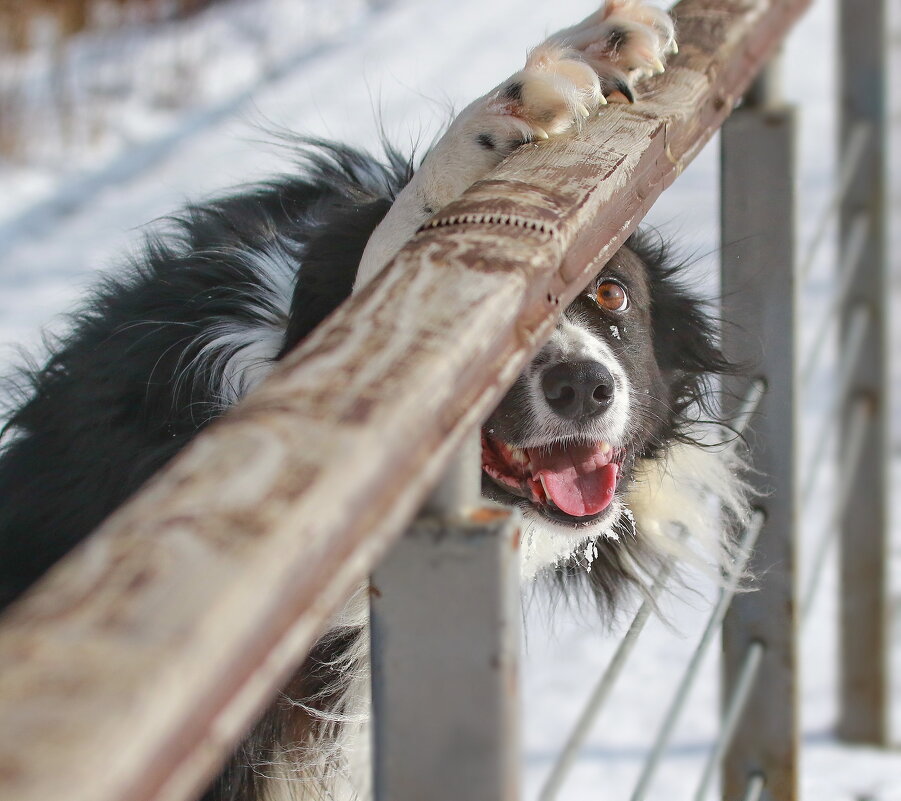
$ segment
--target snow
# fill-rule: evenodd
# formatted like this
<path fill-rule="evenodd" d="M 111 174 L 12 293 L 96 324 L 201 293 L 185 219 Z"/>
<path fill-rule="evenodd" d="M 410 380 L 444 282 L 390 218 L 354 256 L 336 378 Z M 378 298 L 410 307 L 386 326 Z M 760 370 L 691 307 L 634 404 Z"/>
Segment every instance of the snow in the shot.
<path fill-rule="evenodd" d="M 172 82 L 169 44 L 160 31 L 146 30 L 125 45 L 153 79 L 128 76 L 136 91 L 128 97 L 85 91 L 89 108 L 118 120 L 105 138 L 73 154 L 51 136 L 37 143 L 27 165 L 0 165 L 0 178 L 6 190 L 0 200 L 0 342 L 39 348 L 41 327 L 64 330 L 61 313 L 72 307 L 101 270 L 115 265 L 140 240 L 140 226 L 194 199 L 289 168 L 283 153 L 266 144 L 262 127 L 275 125 L 377 148 L 379 114 L 390 138 L 401 145 L 429 142 L 453 106 L 458 109 L 519 67 L 526 48 L 549 32 L 584 16 L 593 6 L 586 0 L 565 0 L 524 8 L 510 0 L 455 0 L 452 10 L 432 3 L 292 0 L 258 0 L 213 6 L 179 38 L 184 68 L 194 72 L 191 91 L 167 109 L 158 96 Z M 715 590 L 699 579 L 699 592 L 663 599 L 667 623 L 652 618 L 561 794 L 560 799 L 628 798 L 663 711 L 703 627 Z M 617 644 L 628 615 L 608 630 L 591 618 L 556 606 L 539 589 L 527 607 L 523 681 L 524 798 L 534 799 L 583 704 Z M 802 796 L 805 801 L 901 801 L 901 754 L 838 744 L 830 733 L 835 714 L 836 581 L 833 556 L 802 641 Z M 809 242 L 834 176 L 833 4 L 816 3 L 785 48 L 785 97 L 804 102 L 800 152 L 800 243 Z M 657 204 L 649 219 L 696 256 L 693 268 L 698 282 L 715 292 L 717 264 L 717 142 L 712 142 Z M 670 801 L 690 799 L 717 729 L 718 669 L 715 647 L 706 660 L 648 798 Z M 836 476 L 824 475 L 802 533 L 802 580 L 809 569 L 811 543 L 818 538 Z M 828 372 L 823 369 L 803 408 L 804 453 L 808 455 L 827 405 Z M 807 300 L 821 304 L 835 249 L 826 243 Z M 894 254 L 901 253 L 901 174 L 895 160 L 892 175 Z M 108 43 L 86 40 L 77 51 L 86 63 L 110 57 Z M 901 418 L 901 359 L 894 359 L 895 443 Z M 901 577 L 901 533 L 894 523 L 893 576 Z M 895 615 L 895 666 L 901 665 L 901 615 Z M 0 370 L 18 359 L 11 344 L 0 349 Z M 895 521 L 901 519 L 901 484 L 894 470 Z M 901 142 L 901 103 L 895 103 L 894 142 Z M 816 333 L 806 318 L 800 331 L 805 345 Z M 895 306 L 901 297 L 901 270 L 893 276 Z M 894 445 L 895 467 L 901 459 L 901 444 Z"/>
<path fill-rule="evenodd" d="M 50 25 L 35 25 L 31 40 L 50 39 L 46 46 L 19 53 L 0 53 L 0 91 L 15 84 L 24 90 L 10 93 L 9 110 L 24 120 L 29 131 L 41 130 L 41 136 L 24 137 L 14 152 L 16 159 L 0 164 L 0 182 L 18 184 L 20 194 L 0 196 L 0 222 L 26 198 L 33 203 L 54 193 L 60 178 L 74 179 L 88 170 L 101 168 L 119 155 L 134 159 L 136 147 L 165 138 L 178 140 L 199 119 L 228 115 L 262 82 L 290 70 L 319 49 L 356 32 L 354 25 L 367 16 L 368 0 L 330 0 L 328 7 L 314 0 L 230 0 L 186 19 L 153 22 L 132 18 L 131 23 L 113 31 L 114 24 L 128 18 L 129 10 L 106 2 L 95 9 L 95 25 L 60 48 L 53 46 Z M 67 79 L 58 80 L 62 69 Z"/>

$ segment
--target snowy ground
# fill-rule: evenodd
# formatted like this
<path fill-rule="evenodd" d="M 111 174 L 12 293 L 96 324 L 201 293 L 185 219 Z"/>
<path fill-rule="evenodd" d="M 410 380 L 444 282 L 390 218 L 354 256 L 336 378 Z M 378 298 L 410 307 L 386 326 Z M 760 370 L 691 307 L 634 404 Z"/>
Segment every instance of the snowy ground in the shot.
<path fill-rule="evenodd" d="M 0 230 L 0 342 L 38 347 L 42 325 L 57 331 L 66 324 L 57 315 L 71 307 L 100 270 L 114 265 L 139 239 L 138 227 L 184 202 L 286 168 L 285 155 L 261 144 L 260 122 L 375 146 L 377 108 L 394 142 L 428 141 L 452 105 L 459 108 L 519 66 L 526 47 L 592 9 L 589 0 L 561 0 L 524 9 L 510 0 L 456 0 L 450 14 L 434 5 L 401 0 L 393 3 L 335 3 L 333 18 L 320 21 L 325 38 L 310 38 L 303 55 L 249 83 L 240 58 L 217 61 L 217 79 L 234 87 L 188 115 L 170 119 L 160 136 L 113 148 L 104 159 L 95 154 L 58 174 L 46 161 L 37 173 L 5 172 Z M 562 799 L 626 799 L 663 709 L 703 625 L 710 599 L 699 596 L 666 603 L 672 627 L 652 621 L 561 795 Z M 591 622 L 556 611 L 551 625 L 541 597 L 529 608 L 524 676 L 524 774 L 526 798 L 534 799 L 570 726 L 617 640 Z M 901 801 L 901 755 L 838 745 L 829 733 L 833 719 L 835 582 L 831 568 L 802 642 L 803 798 L 807 801 Z M 832 5 L 821 0 L 793 37 L 786 55 L 786 95 L 805 102 L 801 139 L 801 244 L 808 242 L 832 178 L 833 143 Z M 650 218 L 697 255 L 698 278 L 714 285 L 717 241 L 717 145 L 713 142 L 657 204 Z M 715 653 L 711 652 L 649 798 L 661 801 L 691 799 L 702 761 L 716 732 L 718 687 Z M 896 161 L 893 173 L 896 309 L 901 290 L 897 259 L 901 249 L 901 174 Z M 824 403 L 810 399 L 804 409 L 805 434 L 816 431 Z M 123 125 L 142 129 L 142 110 L 122 104 Z M 819 516 L 807 516 L 802 547 L 818 534 Z M 826 269 L 815 280 L 809 297 L 814 305 L 829 280 Z M 0 349 L 0 370 L 15 360 L 13 348 Z M 901 144 L 900 102 L 895 104 L 895 141 Z M 823 507 L 831 492 L 827 475 L 819 497 Z M 901 576 L 901 549 L 895 544 L 895 576 Z M 893 384 L 901 391 L 898 359 Z M 222 97 L 230 98 L 228 113 L 222 112 Z M 894 418 L 901 424 L 901 409 L 896 404 Z M 895 495 L 901 497 L 896 470 Z"/>
<path fill-rule="evenodd" d="M 228 117 L 250 100 L 260 83 L 297 69 L 303 62 L 348 36 L 358 35 L 374 0 L 256 0 L 222 0 L 188 18 L 152 22 L 139 17 L 141 7 L 95 2 L 94 23 L 88 31 L 58 43 L 49 18 L 36 16 L 31 26 L 31 41 L 37 45 L 24 52 L 0 53 L 0 114 L 14 117 L 25 135 L 17 136 L 7 119 L 5 129 L 10 158 L 0 162 L 0 184 L 17 186 L 18 192 L 0 197 L 0 222 L 24 202 L 52 201 L 59 193 L 61 180 L 80 188 L 78 176 L 86 171 L 112 172 L 120 180 L 130 170 L 146 168 L 148 158 L 157 157 L 196 129 Z"/>

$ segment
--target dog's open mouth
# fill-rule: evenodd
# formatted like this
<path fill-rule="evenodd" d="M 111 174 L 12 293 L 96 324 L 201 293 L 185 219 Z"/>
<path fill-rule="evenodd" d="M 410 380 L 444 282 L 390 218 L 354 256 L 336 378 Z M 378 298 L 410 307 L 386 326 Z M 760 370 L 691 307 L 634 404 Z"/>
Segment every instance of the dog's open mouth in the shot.
<path fill-rule="evenodd" d="M 601 516 L 613 501 L 621 464 L 621 452 L 605 442 L 557 444 L 523 449 L 513 447 L 482 431 L 482 469 L 493 482 L 506 492 L 529 501 L 544 513 L 556 518 L 563 516 L 575 522 L 587 522 Z"/>

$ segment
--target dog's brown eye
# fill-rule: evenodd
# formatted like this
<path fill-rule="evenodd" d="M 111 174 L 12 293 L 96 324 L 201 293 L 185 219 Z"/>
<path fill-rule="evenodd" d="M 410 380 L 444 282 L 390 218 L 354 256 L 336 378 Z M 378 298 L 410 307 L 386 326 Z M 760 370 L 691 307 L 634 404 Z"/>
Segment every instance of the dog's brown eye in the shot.
<path fill-rule="evenodd" d="M 612 311 L 624 311 L 628 306 L 628 297 L 624 288 L 618 283 L 611 281 L 605 281 L 599 285 L 596 291 L 595 298 L 598 305 Z"/>

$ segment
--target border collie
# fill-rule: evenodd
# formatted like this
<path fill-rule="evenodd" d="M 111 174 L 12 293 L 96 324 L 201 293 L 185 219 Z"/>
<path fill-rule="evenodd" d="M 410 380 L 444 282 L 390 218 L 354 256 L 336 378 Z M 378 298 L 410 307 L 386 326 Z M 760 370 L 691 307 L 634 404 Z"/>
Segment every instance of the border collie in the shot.
<path fill-rule="evenodd" d="M 664 58 L 677 49 L 669 15 L 635 0 L 612 0 L 584 21 L 549 38 L 529 54 L 524 68 L 463 110 L 415 170 L 390 146 L 383 161 L 339 145 L 307 140 L 297 143 L 303 165 L 299 174 L 184 211 L 168 232 L 149 234 L 141 257 L 121 274 L 107 278 L 52 349 L 46 365 L 26 371 L 4 432 L 0 484 L 0 604 L 10 603 L 175 455 L 201 430 L 249 392 L 271 368 L 352 292 L 362 290 L 421 225 L 520 145 L 566 134 L 611 102 L 635 102 L 635 82 L 664 70 Z M 523 572 L 528 578 L 549 567 L 564 579 L 584 577 L 604 606 L 612 609 L 627 587 L 645 585 L 659 563 L 676 555 L 688 558 L 706 543 L 717 558 L 727 554 L 709 496 L 741 516 L 746 501 L 729 450 L 704 447 L 699 419 L 709 411 L 709 378 L 731 370 L 715 345 L 714 327 L 700 302 L 682 288 L 665 248 L 634 235 L 564 313 L 549 342 L 540 350 L 483 426 L 483 492 L 488 498 L 522 508 L 525 517 Z M 347 606 L 205 795 L 205 801 L 253 801 L 313 798 L 351 799 L 367 795 L 367 646 L 365 593 L 361 591 Z M 676 533 L 684 528 L 695 538 L 687 547 Z"/>

